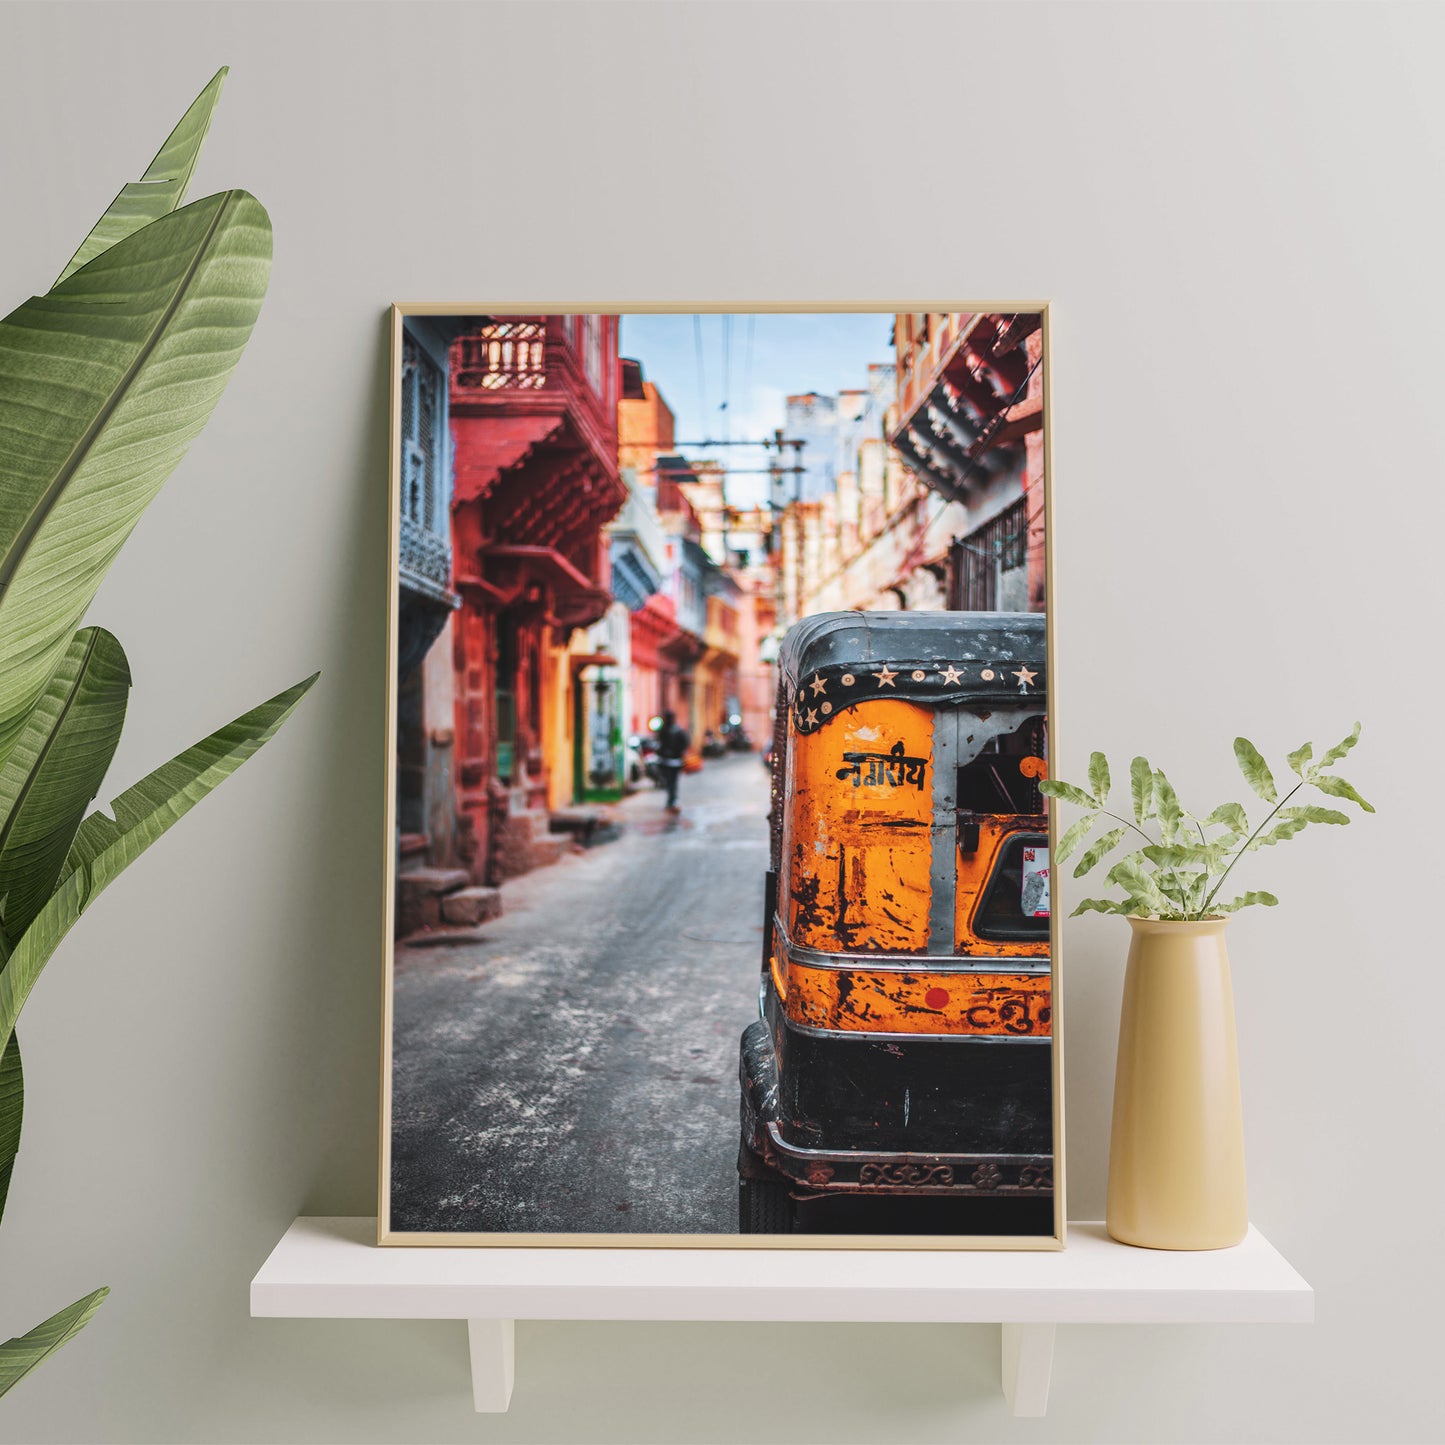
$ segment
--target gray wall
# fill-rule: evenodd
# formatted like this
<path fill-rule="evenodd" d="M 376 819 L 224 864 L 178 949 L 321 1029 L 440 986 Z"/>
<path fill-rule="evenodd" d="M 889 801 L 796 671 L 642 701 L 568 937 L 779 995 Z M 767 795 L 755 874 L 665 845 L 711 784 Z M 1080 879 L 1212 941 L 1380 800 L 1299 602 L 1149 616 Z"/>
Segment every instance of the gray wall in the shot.
<path fill-rule="evenodd" d="M 0 1406 L 0 1435 L 11 1441 L 1356 1441 L 1437 1439 L 1441 1058 L 1434 776 L 1438 755 L 1441 478 L 1442 165 L 1441 9 L 1346 6 L 482 5 L 9 5 L 0 11 L 0 166 L 7 296 L 45 289 L 122 179 L 133 177 L 218 63 L 234 68 L 198 178 L 198 192 L 244 183 L 270 207 L 277 235 L 274 283 L 251 348 L 212 423 L 130 543 L 93 610 L 129 647 L 137 685 L 114 778 L 127 781 L 222 720 L 320 665 L 323 681 L 278 741 L 109 893 L 67 943 L 25 1012 L 30 1117 L 0 1251 L 3 1327 L 18 1330 L 103 1280 L 115 1294 L 83 1337 Z M 1050 1417 L 1014 1423 L 997 1397 L 997 1332 L 985 1328 L 522 1325 L 514 1411 L 493 1420 L 470 1414 L 463 1331 L 451 1325 L 249 1321 L 247 1282 L 297 1212 L 372 1213 L 378 1056 L 386 408 L 383 307 L 393 299 L 885 300 L 956 295 L 1053 300 L 1058 669 L 1063 770 L 1078 774 L 1092 745 L 1149 750 L 1205 806 L 1237 790 L 1228 739 L 1246 729 L 1271 755 L 1366 720 L 1353 779 L 1380 807 L 1376 819 L 1260 857 L 1251 878 L 1285 903 L 1233 926 L 1254 1218 L 1320 1291 L 1315 1328 L 1062 1329 Z M 1123 926 L 1090 918 L 1067 926 L 1069 1171 L 1076 1217 L 1101 1213 Z M 688 211 L 704 225 L 652 224 Z"/>

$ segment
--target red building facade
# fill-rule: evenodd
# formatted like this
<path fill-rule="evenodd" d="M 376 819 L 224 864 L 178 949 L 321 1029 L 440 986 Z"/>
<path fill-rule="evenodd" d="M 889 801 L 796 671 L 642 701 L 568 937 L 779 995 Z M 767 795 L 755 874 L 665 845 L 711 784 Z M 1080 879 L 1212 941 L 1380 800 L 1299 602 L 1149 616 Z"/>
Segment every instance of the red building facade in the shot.
<path fill-rule="evenodd" d="M 571 794 L 573 692 L 576 682 L 567 647 L 574 631 L 600 620 L 610 605 L 607 542 L 602 529 L 626 501 L 617 459 L 618 323 L 616 316 L 555 315 L 487 318 L 451 344 L 450 411 L 454 459 L 452 525 L 455 589 L 462 599 L 454 634 L 459 852 L 475 881 L 493 883 L 530 867 L 547 840 L 547 808 Z"/>

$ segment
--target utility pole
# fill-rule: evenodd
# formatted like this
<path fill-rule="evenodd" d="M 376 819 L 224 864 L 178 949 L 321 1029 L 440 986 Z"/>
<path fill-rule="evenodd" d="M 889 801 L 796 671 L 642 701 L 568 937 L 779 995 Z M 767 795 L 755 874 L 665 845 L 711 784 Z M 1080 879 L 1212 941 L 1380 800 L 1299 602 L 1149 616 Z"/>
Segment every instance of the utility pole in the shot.
<path fill-rule="evenodd" d="M 781 428 L 776 428 L 773 437 L 776 455 L 770 462 L 769 505 L 772 522 L 772 532 L 770 536 L 770 550 L 776 553 L 774 560 L 776 627 L 785 629 L 786 595 L 783 572 L 784 560 L 784 512 L 780 506 L 782 483 L 782 451 L 784 440 Z"/>
<path fill-rule="evenodd" d="M 728 514 L 726 492 L 726 482 L 727 468 L 720 468 L 718 475 L 719 495 L 722 560 L 725 567 L 729 565 L 730 557 L 728 525 Z"/>
<path fill-rule="evenodd" d="M 801 458 L 804 441 L 800 439 L 789 439 L 787 443 L 794 448 L 794 465 L 790 470 L 793 476 L 793 502 L 799 505 L 799 510 L 795 511 L 795 564 L 794 591 L 800 619 L 802 614 L 806 568 L 803 521 L 800 509 L 802 498 L 802 480 L 804 473 Z"/>
<path fill-rule="evenodd" d="M 774 519 L 774 529 L 778 533 L 777 584 L 777 604 L 780 627 L 792 619 L 787 617 L 786 596 L 783 567 L 786 561 L 783 545 L 788 505 L 782 496 L 783 476 L 788 475 L 794 477 L 792 501 L 799 501 L 801 490 L 800 478 L 804 471 L 800 458 L 806 440 L 785 437 L 781 428 L 775 428 L 772 440 L 762 443 L 774 453 L 769 465 L 770 485 L 769 505 Z M 793 465 L 783 466 L 784 447 L 793 447 Z M 795 535 L 795 550 L 798 554 L 796 571 L 801 564 L 801 547 L 796 545 L 797 539 Z M 795 534 L 797 529 L 795 516 Z"/>

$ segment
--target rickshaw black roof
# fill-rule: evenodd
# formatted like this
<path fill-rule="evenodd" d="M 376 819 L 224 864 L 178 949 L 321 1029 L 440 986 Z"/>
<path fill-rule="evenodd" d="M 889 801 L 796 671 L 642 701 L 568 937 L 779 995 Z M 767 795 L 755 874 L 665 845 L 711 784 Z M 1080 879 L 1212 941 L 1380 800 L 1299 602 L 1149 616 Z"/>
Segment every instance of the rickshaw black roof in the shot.
<path fill-rule="evenodd" d="M 906 661 L 946 663 L 951 662 L 1006 660 L 1043 664 L 1046 660 L 1045 616 L 1041 613 L 886 611 L 882 612 L 841 611 L 817 614 L 803 619 L 788 631 L 780 652 L 781 676 L 791 685 L 821 669 L 838 665 Z"/>
<path fill-rule="evenodd" d="M 822 725 L 839 710 L 874 696 L 959 704 L 981 700 L 1016 701 L 1022 696 L 1043 700 L 1046 686 L 1046 619 L 1042 613 L 954 612 L 844 612 L 821 613 L 804 619 L 788 631 L 779 654 L 780 677 L 795 706 L 797 725 L 805 732 Z"/>

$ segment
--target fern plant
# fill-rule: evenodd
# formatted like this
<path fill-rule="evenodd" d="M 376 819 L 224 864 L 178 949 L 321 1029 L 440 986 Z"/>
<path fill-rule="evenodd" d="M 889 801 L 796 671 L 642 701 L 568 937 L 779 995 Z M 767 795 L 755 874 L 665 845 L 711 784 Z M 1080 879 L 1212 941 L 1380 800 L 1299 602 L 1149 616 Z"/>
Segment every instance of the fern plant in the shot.
<path fill-rule="evenodd" d="M 112 633 L 79 625 L 108 568 L 144 511 L 210 416 L 247 342 L 268 284 L 271 253 L 271 222 L 256 199 L 237 189 L 181 205 L 226 74 L 223 68 L 191 106 L 142 177 L 122 189 L 50 290 L 0 319 L 0 1215 L 3 1209 L 21 1137 L 24 1085 L 16 1023 L 25 1000 L 64 936 L 105 886 L 275 734 L 316 678 L 304 680 L 237 718 L 87 816 L 120 738 L 131 679 L 124 650 Z M 108 1292 L 102 1287 L 0 1346 L 0 1395 L 81 1330 Z"/>
<path fill-rule="evenodd" d="M 1089 898 L 1076 905 L 1072 916 L 1092 912 L 1180 921 L 1227 915 L 1252 905 L 1275 906 L 1279 899 L 1264 890 L 1246 891 L 1225 902 L 1217 901 L 1226 881 L 1245 854 L 1282 843 L 1312 825 L 1346 826 L 1351 818 L 1344 811 L 1314 802 L 1294 803 L 1295 796 L 1307 788 L 1373 813 L 1373 807 L 1332 769 L 1357 743 L 1361 729 L 1358 722 L 1350 734 L 1315 760 L 1310 742 L 1287 755 L 1287 764 L 1297 778 L 1283 795 L 1259 750 L 1243 736 L 1234 740 L 1234 754 L 1243 777 L 1258 798 L 1272 807 L 1260 823 L 1252 827 L 1244 805 L 1227 801 L 1201 817 L 1184 808 L 1167 777 L 1141 756 L 1133 759 L 1130 769 L 1130 817 L 1110 808 L 1111 775 L 1105 754 L 1092 753 L 1087 788 L 1051 779 L 1040 784 L 1045 795 L 1080 808 L 1084 813 L 1059 839 L 1055 861 L 1060 865 L 1083 845 L 1096 828 L 1108 822 L 1116 824 L 1095 837 L 1081 856 L 1072 876 L 1085 877 L 1128 840 L 1136 845 L 1111 865 L 1106 877 L 1125 894 L 1122 899 Z"/>

